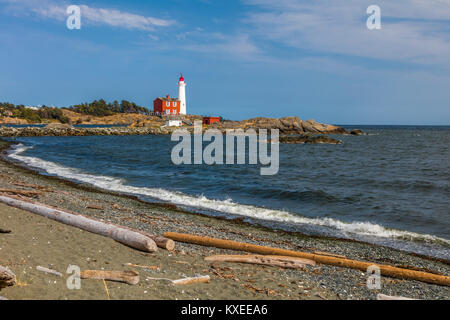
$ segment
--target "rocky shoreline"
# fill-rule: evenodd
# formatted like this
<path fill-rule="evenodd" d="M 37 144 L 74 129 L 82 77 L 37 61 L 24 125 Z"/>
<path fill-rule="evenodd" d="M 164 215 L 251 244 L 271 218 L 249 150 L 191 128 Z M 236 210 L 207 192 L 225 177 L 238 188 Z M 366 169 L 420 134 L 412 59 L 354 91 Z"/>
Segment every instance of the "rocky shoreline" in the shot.
<path fill-rule="evenodd" d="M 155 269 L 139 269 L 142 281 L 138 286 L 125 286 L 114 283 L 107 283 L 112 299 L 329 299 L 375 299 L 378 293 L 422 299 L 450 299 L 448 287 L 433 285 L 415 281 L 382 277 L 382 290 L 369 290 L 366 285 L 367 277 L 362 271 L 323 265 L 318 265 L 299 270 L 231 263 L 212 264 L 204 261 L 204 257 L 215 254 L 237 254 L 232 251 L 180 243 L 176 243 L 176 250 L 172 252 L 161 250 L 154 254 L 146 255 L 110 240 L 71 228 L 18 210 L 0 207 L 0 220 L 4 227 L 12 230 L 12 234 L 0 235 L 2 254 L 2 264 L 12 269 L 19 277 L 24 286 L 16 286 L 2 290 L 2 295 L 10 299 L 107 299 L 102 283 L 83 282 L 83 290 L 67 290 L 64 280 L 53 283 L 49 277 L 35 271 L 35 265 L 43 265 L 64 272 L 68 264 L 77 264 L 83 269 L 123 270 L 122 264 L 128 262 L 159 267 Z M 53 177 L 41 176 L 32 171 L 0 160 L 0 188 L 33 190 L 33 186 L 38 186 L 41 194 L 32 199 L 41 203 L 155 234 L 162 234 L 168 231 L 194 234 L 308 252 L 328 252 L 354 259 L 450 274 L 449 262 L 420 257 L 393 249 L 347 240 L 312 237 L 300 234 L 268 229 L 240 220 L 231 221 L 183 211 L 172 205 L 144 202 L 134 197 L 107 192 L 84 185 L 80 185 Z M 160 282 L 146 279 L 154 277 L 179 278 L 196 274 L 211 275 L 211 283 L 179 288 Z"/>
<path fill-rule="evenodd" d="M 133 135 L 147 135 L 170 134 L 170 130 L 159 128 L 143 128 L 121 127 L 104 127 L 82 128 L 63 125 L 59 125 L 57 126 L 35 127 L 6 127 L 4 126 L 0 127 L 0 137 L 26 137 L 49 136 L 112 136 L 114 135 L 118 136 Z"/>
<path fill-rule="evenodd" d="M 140 120 L 128 126 L 118 127 L 76 127 L 66 124 L 58 124 L 54 123 L 41 127 L 22 127 L 0 126 L 0 137 L 55 136 L 103 136 L 144 135 L 168 135 L 180 127 L 167 127 L 163 125 L 162 119 L 155 117 L 150 117 L 150 120 Z M 342 128 L 337 126 L 318 123 L 313 120 L 304 121 L 296 117 L 287 117 L 282 119 L 261 118 L 239 121 L 225 121 L 208 126 L 203 126 L 203 130 L 210 129 L 216 129 L 226 133 L 227 130 L 238 129 L 248 130 L 253 129 L 256 131 L 263 129 L 278 129 L 281 135 L 300 135 L 311 134 L 317 135 L 330 134 L 337 134 L 346 135 L 353 134 L 358 135 L 363 133 L 356 130 L 349 132 Z M 193 133 L 193 128 L 192 123 L 199 117 L 188 117 L 183 122 L 190 124 L 181 127 Z M 320 139 L 308 139 L 308 143 L 313 143 L 317 140 L 318 143 L 336 143 L 334 141 L 318 138 Z M 307 137 L 311 138 L 314 137 L 310 135 Z"/>

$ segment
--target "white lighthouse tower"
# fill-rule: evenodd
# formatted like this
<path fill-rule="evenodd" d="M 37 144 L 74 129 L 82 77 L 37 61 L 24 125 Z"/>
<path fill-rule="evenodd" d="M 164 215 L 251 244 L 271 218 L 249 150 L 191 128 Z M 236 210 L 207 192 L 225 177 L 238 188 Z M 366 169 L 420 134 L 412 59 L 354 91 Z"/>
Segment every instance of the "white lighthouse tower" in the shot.
<path fill-rule="evenodd" d="M 186 97 L 185 90 L 186 84 L 183 76 L 182 73 L 178 83 L 178 90 L 179 88 L 178 98 L 180 101 L 180 114 L 185 115 L 186 115 Z"/>

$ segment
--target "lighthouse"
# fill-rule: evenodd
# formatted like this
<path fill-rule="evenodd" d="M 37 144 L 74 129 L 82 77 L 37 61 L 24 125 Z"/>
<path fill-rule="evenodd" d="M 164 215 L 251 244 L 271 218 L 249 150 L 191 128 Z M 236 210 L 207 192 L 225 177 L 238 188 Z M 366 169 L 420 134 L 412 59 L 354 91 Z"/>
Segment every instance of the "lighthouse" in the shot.
<path fill-rule="evenodd" d="M 178 94 L 178 98 L 180 101 L 180 114 L 185 115 L 186 115 L 186 96 L 185 91 L 186 83 L 185 83 L 183 75 L 181 74 L 178 84 L 179 93 Z"/>

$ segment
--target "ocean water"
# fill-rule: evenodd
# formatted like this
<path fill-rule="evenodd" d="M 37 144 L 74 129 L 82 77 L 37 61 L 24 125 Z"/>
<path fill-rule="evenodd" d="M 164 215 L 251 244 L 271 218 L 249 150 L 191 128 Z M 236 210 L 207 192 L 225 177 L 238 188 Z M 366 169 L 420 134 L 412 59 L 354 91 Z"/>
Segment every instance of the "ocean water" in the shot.
<path fill-rule="evenodd" d="M 119 136 L 18 138 L 14 140 L 19 143 L 10 150 L 9 157 L 26 165 L 39 169 L 43 174 L 54 175 L 106 189 L 140 196 L 143 200 L 172 203 L 194 212 L 200 212 L 214 216 L 241 217 L 264 226 L 309 234 L 355 239 L 450 260 L 450 127 L 406 126 L 358 126 L 369 134 L 364 136 L 335 136 L 343 141 L 343 145 L 280 145 L 280 166 L 278 174 L 273 176 L 260 176 L 260 165 L 173 165 L 170 156 L 174 144 L 168 136 Z"/>

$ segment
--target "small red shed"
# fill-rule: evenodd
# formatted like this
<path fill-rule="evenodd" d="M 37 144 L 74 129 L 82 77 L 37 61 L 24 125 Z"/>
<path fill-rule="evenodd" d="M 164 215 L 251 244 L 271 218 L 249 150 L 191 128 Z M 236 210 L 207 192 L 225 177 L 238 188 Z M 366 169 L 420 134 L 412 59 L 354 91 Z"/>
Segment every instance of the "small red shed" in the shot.
<path fill-rule="evenodd" d="M 206 125 L 210 125 L 217 122 L 217 123 L 220 122 L 220 117 L 203 117 L 203 124 Z"/>

